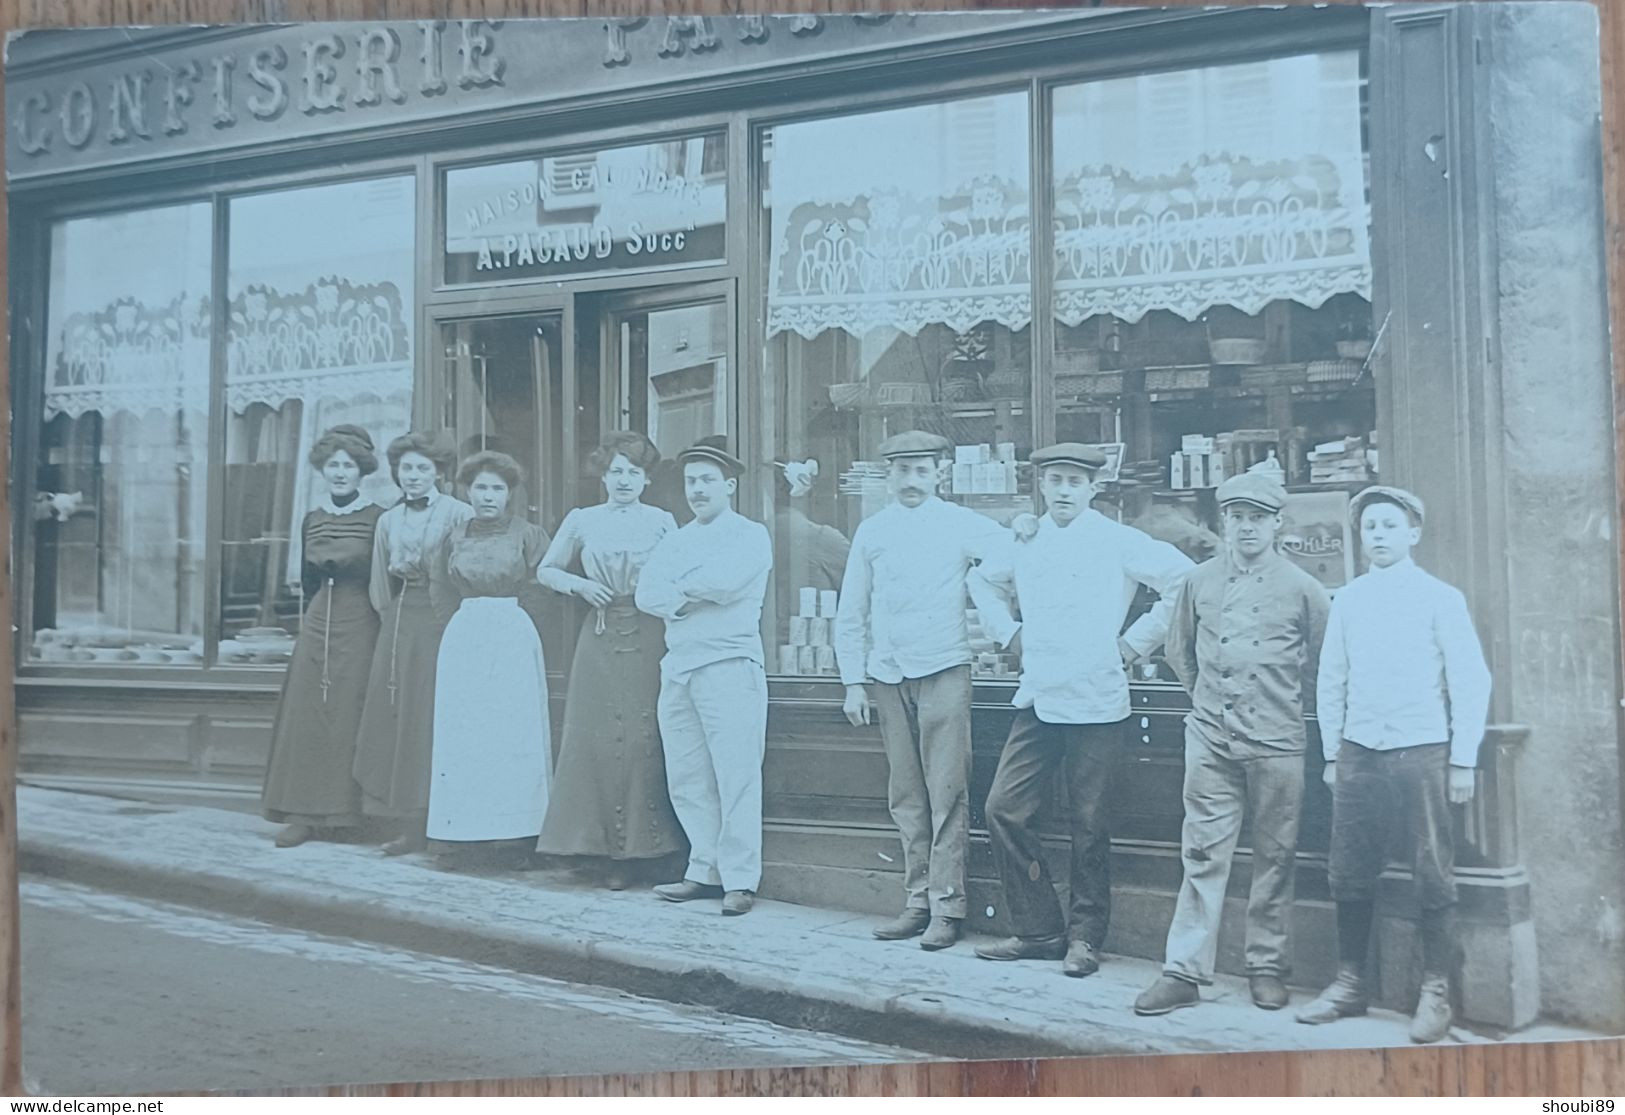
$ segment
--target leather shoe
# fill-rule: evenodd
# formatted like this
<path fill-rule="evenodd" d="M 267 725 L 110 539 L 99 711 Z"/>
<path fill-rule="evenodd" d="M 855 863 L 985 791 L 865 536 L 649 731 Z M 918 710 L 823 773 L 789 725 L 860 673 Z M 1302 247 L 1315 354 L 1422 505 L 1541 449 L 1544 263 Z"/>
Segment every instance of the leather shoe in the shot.
<path fill-rule="evenodd" d="M 308 841 L 314 837 L 315 833 L 313 826 L 297 823 L 287 825 L 277 834 L 274 841 L 275 846 L 279 848 L 288 848 L 298 846 Z"/>
<path fill-rule="evenodd" d="M 423 835 L 414 833 L 406 833 L 382 845 L 381 850 L 385 856 L 400 856 L 423 851 L 426 847 L 426 840 Z"/>
<path fill-rule="evenodd" d="M 974 952 L 980 958 L 998 961 L 1010 961 L 1028 959 L 1059 960 L 1067 953 L 1065 936 L 1056 935 L 1046 937 L 1032 938 L 1012 936 L 991 944 L 977 947 Z"/>
<path fill-rule="evenodd" d="M 931 917 L 929 925 L 922 937 L 920 943 L 921 948 L 928 951 L 936 951 L 952 947 L 961 937 L 961 919 L 952 917 Z"/>
<path fill-rule="evenodd" d="M 1154 1016 L 1166 1014 L 1178 1009 L 1197 1005 L 1200 1001 L 1198 986 L 1187 980 L 1165 974 L 1138 996 L 1134 1004 L 1134 1010 L 1137 1015 Z"/>
<path fill-rule="evenodd" d="M 1249 988 L 1252 1001 L 1258 1008 L 1271 1011 L 1281 1009 L 1289 1003 L 1289 994 L 1283 981 L 1276 975 L 1265 973 L 1249 975 Z"/>
<path fill-rule="evenodd" d="M 754 904 L 754 895 L 752 891 L 746 890 L 734 890 L 726 892 L 723 899 L 721 912 L 725 916 L 740 916 L 750 912 Z"/>
<path fill-rule="evenodd" d="M 1342 1018 L 1367 1014 L 1369 999 L 1360 973 L 1352 967 L 1342 967 L 1333 982 L 1316 998 L 1299 1011 L 1296 1016 L 1298 1022 L 1311 1025 L 1326 1024 Z"/>
<path fill-rule="evenodd" d="M 684 879 L 676 882 L 658 885 L 652 888 L 654 893 L 660 898 L 670 902 L 679 903 L 704 898 L 717 897 L 723 895 L 723 888 L 718 885 L 704 884 Z"/>
<path fill-rule="evenodd" d="M 1444 976 L 1425 976 L 1421 984 L 1420 995 L 1409 1033 L 1412 1042 L 1422 1044 L 1434 1043 L 1446 1037 L 1453 1014 L 1449 1002 L 1449 984 Z"/>
<path fill-rule="evenodd" d="M 1086 941 L 1079 940 L 1071 943 L 1066 952 L 1063 962 L 1063 975 L 1077 978 L 1086 977 L 1097 972 L 1100 966 L 1098 956 L 1092 944 Z"/>
<path fill-rule="evenodd" d="M 918 936 L 924 932 L 932 920 L 928 910 L 908 908 L 896 918 L 872 929 L 872 936 L 880 940 L 901 940 Z"/>

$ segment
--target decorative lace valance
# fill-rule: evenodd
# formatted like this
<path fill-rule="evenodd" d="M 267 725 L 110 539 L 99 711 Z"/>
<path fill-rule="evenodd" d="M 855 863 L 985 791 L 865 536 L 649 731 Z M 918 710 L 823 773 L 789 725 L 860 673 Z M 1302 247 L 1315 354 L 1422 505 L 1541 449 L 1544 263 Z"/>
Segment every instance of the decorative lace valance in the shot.
<path fill-rule="evenodd" d="M 839 328 L 855 335 L 886 326 L 913 335 L 931 323 L 943 323 L 960 332 L 986 320 L 1018 329 L 1031 322 L 1031 225 L 1025 189 L 1003 179 L 980 178 L 949 196 L 922 199 L 889 189 L 839 202 L 804 202 L 793 208 L 774 251 L 768 306 L 768 335 L 788 330 L 810 339 L 827 329 Z"/>
<path fill-rule="evenodd" d="M 311 403 L 324 399 L 385 398 L 413 390 L 409 335 L 398 288 L 390 282 L 359 285 L 335 276 L 317 280 L 298 293 L 284 294 L 266 285 L 249 285 L 232 300 L 229 318 L 226 405 L 238 414 L 257 402 L 276 408 L 291 398 Z"/>
<path fill-rule="evenodd" d="M 1100 167 L 1068 174 L 1062 179 L 1055 202 L 1056 318 L 1072 326 L 1095 314 L 1110 314 L 1131 323 L 1160 308 L 1192 321 L 1212 305 L 1230 305 L 1252 315 L 1274 300 L 1293 300 L 1314 308 L 1340 292 L 1371 296 L 1368 218 L 1361 181 L 1347 182 L 1332 159 L 1311 153 L 1298 159 L 1260 163 L 1209 155 L 1171 175 L 1140 179 L 1120 169 Z"/>
<path fill-rule="evenodd" d="M 140 415 L 152 410 L 170 414 L 185 412 L 206 416 L 208 408 L 210 315 L 207 298 L 195 300 L 182 293 L 166 304 L 151 307 L 132 297 L 120 298 L 100 310 L 77 312 L 65 317 L 60 334 L 60 345 L 49 368 L 43 402 L 45 421 L 63 413 L 75 419 L 93 411 L 107 416 L 121 411 Z"/>

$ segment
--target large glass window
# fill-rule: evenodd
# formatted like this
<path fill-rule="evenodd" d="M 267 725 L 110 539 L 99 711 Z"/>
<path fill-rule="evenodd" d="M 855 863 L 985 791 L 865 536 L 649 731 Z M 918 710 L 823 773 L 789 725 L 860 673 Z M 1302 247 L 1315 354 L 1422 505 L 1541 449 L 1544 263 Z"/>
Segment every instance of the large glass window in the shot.
<path fill-rule="evenodd" d="M 777 126 L 764 135 L 761 150 L 768 243 L 766 386 L 773 396 L 781 468 L 775 510 L 777 673 L 834 675 L 828 631 L 851 537 L 860 520 L 883 507 L 888 497 L 877 446 L 891 434 L 916 428 L 943 434 L 956 446 L 954 468 L 943 494 L 1004 521 L 1033 506 L 1030 470 L 1023 464 L 1032 447 L 1029 98 L 1018 92 Z M 990 641 L 976 645 L 978 672 L 997 677 L 1009 669 Z"/>
<path fill-rule="evenodd" d="M 1214 489 L 1224 477 L 1256 466 L 1276 473 L 1289 489 L 1282 549 L 1334 590 L 1354 575 L 1353 544 L 1346 527 L 1349 495 L 1376 477 L 1375 391 L 1368 361 L 1374 341 L 1361 60 L 1352 50 L 1116 79 L 1058 88 L 1053 97 L 1055 337 L 1053 402 L 1059 438 L 1109 446 L 1115 466 L 1097 507 L 1180 547 L 1197 560 L 1213 554 L 1220 538 Z"/>
<path fill-rule="evenodd" d="M 33 508 L 34 566 L 30 658 L 43 661 L 159 665 L 201 664 L 210 341 L 211 209 L 202 203 L 62 221 L 52 227 L 43 415 Z"/>
<path fill-rule="evenodd" d="M 220 663 L 228 664 L 279 663 L 288 658 L 302 611 L 300 524 L 326 493 L 306 456 L 322 431 L 338 423 L 354 423 L 370 431 L 381 467 L 362 483 L 362 497 L 387 505 L 398 497 L 383 456 L 389 440 L 407 431 L 411 419 L 414 282 L 414 181 L 407 176 L 326 185 L 234 199 L 230 204 L 228 341 L 226 374 L 225 505 L 221 575 Z"/>
<path fill-rule="evenodd" d="M 722 261 L 725 254 L 726 188 L 726 134 L 718 133 L 601 150 L 552 155 L 506 163 L 452 169 L 445 177 L 445 282 L 459 284 L 583 274 L 609 270 L 662 267 Z"/>

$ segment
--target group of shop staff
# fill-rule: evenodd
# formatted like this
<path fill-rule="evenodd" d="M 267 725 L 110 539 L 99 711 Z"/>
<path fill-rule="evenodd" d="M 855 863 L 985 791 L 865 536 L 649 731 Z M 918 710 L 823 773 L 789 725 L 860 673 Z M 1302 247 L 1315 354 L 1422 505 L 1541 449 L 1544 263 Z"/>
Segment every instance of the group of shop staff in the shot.
<path fill-rule="evenodd" d="M 1244 963 L 1254 1004 L 1270 1011 L 1288 1005 L 1289 931 L 1306 748 L 1305 705 L 1315 702 L 1333 808 L 1329 874 L 1338 930 L 1338 975 L 1296 1018 L 1314 1025 L 1366 1012 L 1374 893 L 1395 833 L 1403 837 L 1420 909 L 1422 975 L 1410 1037 L 1424 1043 L 1446 1036 L 1457 944 L 1451 805 L 1469 801 L 1488 710 L 1491 678 L 1462 593 L 1413 563 L 1425 516 L 1422 500 L 1401 488 L 1370 486 L 1350 506 L 1369 569 L 1335 597 L 1277 549 L 1286 493 L 1272 475 L 1248 472 L 1218 487 L 1224 547 L 1204 564 L 1091 508 L 1105 457 L 1093 447 L 1063 442 L 1031 453 L 1046 513 L 1004 526 L 938 496 L 953 447 L 939 435 L 911 430 L 881 443 L 891 501 L 853 536 L 833 630 L 847 719 L 856 727 L 876 716 L 889 765 L 888 802 L 903 845 L 904 911 L 873 935 L 942 950 L 958 942 L 966 912 L 972 689 L 966 593 L 989 635 L 1021 661 L 1014 716 L 985 807 L 987 826 L 1012 936 L 974 950 L 988 961 L 1055 960 L 1074 978 L 1097 972 L 1110 919 L 1110 786 L 1131 713 L 1127 669 L 1159 648 L 1192 699 L 1185 727 L 1183 871 L 1160 977 L 1133 1004 L 1145 1016 L 1196 1005 L 1213 972 L 1224 894 L 1244 821 L 1253 835 Z M 360 499 L 359 480 L 378 466 L 367 432 L 343 425 L 325 433 L 309 456 L 328 492 L 303 523 L 306 612 L 277 717 L 264 803 L 285 847 L 377 815 L 399 823 L 386 854 L 518 840 L 548 855 L 598 857 L 610 887 L 625 886 L 629 865 L 689 850 L 683 878 L 653 888 L 669 902 L 721 897 L 724 915 L 748 913 L 761 877 L 761 806 L 767 703 L 760 615 L 773 557 L 767 530 L 731 507 L 744 465 L 712 437 L 678 454 L 691 523 L 641 502 L 660 454 L 640 433 L 610 433 L 589 461 L 604 483 L 605 502 L 569 512 L 554 539 L 513 512 L 520 467 L 503 453 L 477 452 L 455 470 L 467 503 L 437 489 L 452 461 L 432 435 L 407 434 L 385 453 L 403 500 L 385 511 Z M 537 583 L 589 605 L 570 676 L 557 771 L 551 764 L 543 647 L 519 600 Z M 1068 909 L 1060 905 L 1037 824 L 1060 781 L 1071 835 Z M 1140 585 L 1158 594 L 1154 607 L 1123 629 Z"/>

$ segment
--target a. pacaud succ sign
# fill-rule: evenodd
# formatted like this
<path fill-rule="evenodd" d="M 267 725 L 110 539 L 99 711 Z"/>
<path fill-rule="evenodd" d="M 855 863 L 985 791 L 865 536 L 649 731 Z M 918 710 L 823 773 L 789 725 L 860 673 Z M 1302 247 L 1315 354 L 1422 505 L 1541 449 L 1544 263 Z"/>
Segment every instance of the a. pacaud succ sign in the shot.
<path fill-rule="evenodd" d="M 664 16 L 601 20 L 465 20 L 192 29 L 136 38 L 106 29 L 24 34 L 7 42 L 7 177 L 17 181 L 71 171 L 305 138 L 503 108 L 637 91 L 733 71 L 894 48 L 911 42 L 984 33 L 1063 17 L 1004 13 L 915 15 Z"/>

